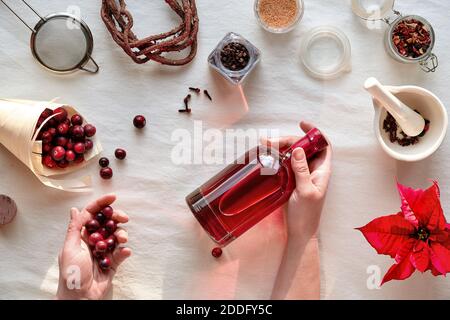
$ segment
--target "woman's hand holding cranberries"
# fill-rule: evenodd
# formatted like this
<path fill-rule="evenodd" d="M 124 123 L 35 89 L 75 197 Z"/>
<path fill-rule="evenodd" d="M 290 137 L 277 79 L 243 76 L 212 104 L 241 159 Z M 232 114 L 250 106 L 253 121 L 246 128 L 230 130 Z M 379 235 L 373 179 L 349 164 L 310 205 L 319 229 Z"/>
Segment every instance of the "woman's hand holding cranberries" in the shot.
<path fill-rule="evenodd" d="M 129 217 L 121 211 L 113 210 L 110 206 L 116 199 L 116 195 L 105 195 L 90 204 L 80 212 L 77 208 L 71 208 L 71 217 L 64 245 L 59 257 L 59 270 L 60 274 L 57 295 L 57 299 L 103 299 L 111 288 L 112 280 L 119 265 L 131 255 L 131 249 L 117 246 L 119 244 L 125 244 L 128 240 L 128 233 L 116 224 L 128 223 Z"/>

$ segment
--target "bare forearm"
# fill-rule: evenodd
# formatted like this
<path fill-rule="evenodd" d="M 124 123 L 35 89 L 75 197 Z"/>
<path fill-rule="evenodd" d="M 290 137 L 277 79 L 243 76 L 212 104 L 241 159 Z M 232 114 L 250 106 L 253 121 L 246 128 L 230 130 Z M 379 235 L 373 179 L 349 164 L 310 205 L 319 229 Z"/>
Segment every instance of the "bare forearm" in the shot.
<path fill-rule="evenodd" d="M 319 263 L 318 242 L 316 237 L 311 239 L 289 239 L 286 246 L 282 261 L 280 265 L 272 294 L 272 299 L 320 299 L 320 274 Z"/>

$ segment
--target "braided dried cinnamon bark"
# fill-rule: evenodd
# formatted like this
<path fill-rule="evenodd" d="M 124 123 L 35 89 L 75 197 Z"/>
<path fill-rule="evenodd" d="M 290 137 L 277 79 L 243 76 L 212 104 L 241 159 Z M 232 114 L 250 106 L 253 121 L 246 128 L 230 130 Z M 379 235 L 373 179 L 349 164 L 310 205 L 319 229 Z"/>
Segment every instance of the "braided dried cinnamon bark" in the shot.
<path fill-rule="evenodd" d="M 182 21 L 180 25 L 167 32 L 140 39 L 132 32 L 133 22 L 133 18 L 130 12 L 126 8 L 125 0 L 102 0 L 101 16 L 114 41 L 137 63 L 141 64 L 152 60 L 165 65 L 176 66 L 184 65 L 192 61 L 196 54 L 197 50 L 197 37 L 199 26 L 199 22 L 195 0 L 165 0 L 172 10 L 180 17 Z M 166 53 L 177 51 L 181 51 L 190 47 L 190 52 L 186 57 L 179 59 L 175 59 L 164 57 Z"/>

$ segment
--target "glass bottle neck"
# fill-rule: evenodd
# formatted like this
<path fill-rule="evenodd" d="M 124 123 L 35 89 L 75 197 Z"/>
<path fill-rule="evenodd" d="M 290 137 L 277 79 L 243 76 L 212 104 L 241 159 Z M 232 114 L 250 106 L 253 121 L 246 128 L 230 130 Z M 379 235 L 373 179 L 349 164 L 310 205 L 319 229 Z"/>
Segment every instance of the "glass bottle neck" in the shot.
<path fill-rule="evenodd" d="M 316 127 L 307 133 L 304 137 L 292 145 L 286 150 L 281 154 L 281 160 L 283 161 L 291 158 L 292 152 L 297 148 L 302 148 L 304 151 L 307 158 L 308 159 L 312 158 L 315 155 L 326 148 L 329 145 L 325 138 L 320 131 Z"/>

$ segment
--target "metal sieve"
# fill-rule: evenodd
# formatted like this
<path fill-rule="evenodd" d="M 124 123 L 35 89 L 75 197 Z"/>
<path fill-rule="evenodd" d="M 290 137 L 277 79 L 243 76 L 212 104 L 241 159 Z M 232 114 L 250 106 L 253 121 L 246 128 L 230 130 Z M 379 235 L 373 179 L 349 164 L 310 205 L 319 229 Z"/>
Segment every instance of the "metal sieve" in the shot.
<path fill-rule="evenodd" d="M 31 32 L 30 47 L 33 55 L 39 63 L 47 69 L 59 73 L 69 73 L 79 70 L 83 70 L 92 73 L 97 73 L 99 70 L 99 66 L 92 57 L 93 45 L 93 36 L 87 24 L 79 18 L 69 13 L 55 13 L 43 17 L 32 7 L 24 0 L 21 1 L 35 14 L 39 17 L 39 21 L 33 28 L 3 0 L 0 0 Z M 92 62 L 92 68 L 87 67 L 88 62 Z"/>

